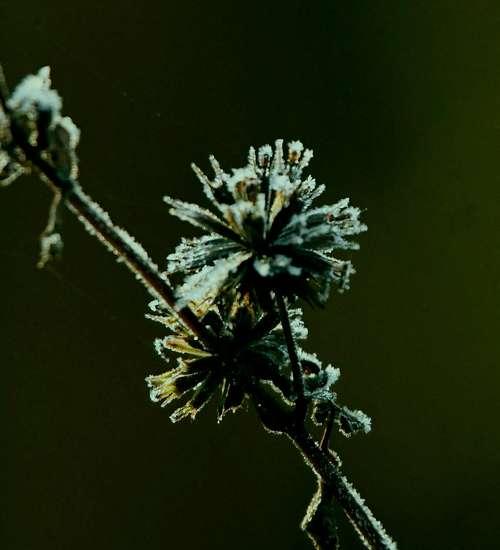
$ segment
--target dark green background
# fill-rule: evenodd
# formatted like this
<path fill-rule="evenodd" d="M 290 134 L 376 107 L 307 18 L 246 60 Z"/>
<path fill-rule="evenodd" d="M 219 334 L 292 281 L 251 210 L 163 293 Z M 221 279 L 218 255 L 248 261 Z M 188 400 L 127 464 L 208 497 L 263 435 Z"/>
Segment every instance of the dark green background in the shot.
<path fill-rule="evenodd" d="M 364 210 L 369 229 L 353 259 L 358 270 L 350 294 L 333 296 L 324 311 L 306 311 L 311 330 L 310 348 L 343 370 L 338 389 L 343 401 L 373 415 L 373 432 L 366 437 L 334 441 L 343 456 L 346 470 L 403 549 L 499 549 L 499 436 L 498 309 L 500 141 L 500 3 L 496 1 L 380 1 L 266 2 L 72 2 L 31 0 L 26 2 L 0 1 L 0 56 L 11 83 L 46 63 L 52 65 L 54 85 L 64 97 L 66 110 L 82 128 L 81 180 L 85 188 L 147 247 L 160 263 L 189 227 L 169 217 L 160 197 L 165 193 L 191 200 L 202 200 L 201 188 L 188 168 L 192 159 L 205 168 L 210 151 L 228 168 L 243 165 L 248 145 L 298 137 L 316 150 L 310 172 L 328 187 L 325 199 L 331 202 L 347 195 Z M 36 271 L 37 237 L 45 222 L 50 194 L 35 178 L 25 178 L 0 194 L 0 343 L 1 381 L 0 546 L 3 550 L 61 549 L 307 549 L 309 544 L 297 527 L 314 487 L 314 479 L 288 442 L 265 434 L 251 412 L 230 417 L 218 426 L 210 408 L 193 424 L 171 425 L 167 412 L 149 401 L 143 376 L 163 369 L 150 345 L 162 328 L 143 319 L 148 299 L 144 291 L 68 213 L 65 217 L 65 261 L 43 272 Z M 348 525 L 341 524 L 345 549 L 360 548 Z"/>

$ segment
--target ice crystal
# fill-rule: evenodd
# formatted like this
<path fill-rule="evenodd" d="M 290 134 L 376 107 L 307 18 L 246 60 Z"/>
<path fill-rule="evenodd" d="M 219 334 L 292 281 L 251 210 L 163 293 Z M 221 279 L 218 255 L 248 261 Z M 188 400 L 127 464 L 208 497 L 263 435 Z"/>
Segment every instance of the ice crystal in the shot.
<path fill-rule="evenodd" d="M 231 174 L 225 173 L 212 155 L 210 161 L 215 174 L 212 180 L 193 164 L 193 169 L 201 183 L 214 211 L 168 197 L 164 199 L 170 207 L 170 213 L 209 233 L 199 238 L 184 239 L 168 258 L 167 273 L 179 273 L 186 277 L 178 292 L 179 306 L 200 300 L 203 295 L 211 304 L 223 290 L 236 289 L 251 293 L 257 301 L 266 300 L 270 292 L 278 288 L 290 297 L 301 297 L 314 304 L 323 304 L 327 299 L 331 284 L 335 283 L 341 292 L 349 287 L 349 279 L 354 270 L 349 260 L 336 259 L 332 253 L 337 250 L 353 250 L 359 247 L 350 238 L 366 230 L 366 226 L 359 221 L 360 210 L 349 205 L 348 198 L 329 206 L 312 207 L 312 203 L 325 189 L 311 177 L 303 177 L 303 172 L 312 157 L 312 151 L 304 148 L 300 141 L 290 141 L 286 158 L 283 149 L 283 140 L 278 139 L 273 150 L 270 145 L 261 146 L 257 152 L 251 147 L 248 154 L 248 163 L 245 167 L 233 169 Z"/>

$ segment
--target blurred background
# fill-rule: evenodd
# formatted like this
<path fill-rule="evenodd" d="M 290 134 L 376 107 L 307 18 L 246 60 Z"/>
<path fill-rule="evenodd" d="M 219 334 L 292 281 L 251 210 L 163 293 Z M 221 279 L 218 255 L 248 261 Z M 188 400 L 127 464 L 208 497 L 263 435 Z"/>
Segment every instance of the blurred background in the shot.
<path fill-rule="evenodd" d="M 309 172 L 327 185 L 325 203 L 348 196 L 363 209 L 369 229 L 353 259 L 357 270 L 350 293 L 332 296 L 325 310 L 306 312 L 310 328 L 309 348 L 343 372 L 337 388 L 342 401 L 373 416 L 373 433 L 348 440 L 333 438 L 348 475 L 403 549 L 499 549 L 498 491 L 500 458 L 498 342 L 500 131 L 500 3 L 491 1 L 303 1 L 273 2 L 50 1 L 0 2 L 0 56 L 11 85 L 43 65 L 52 65 L 54 85 L 64 97 L 65 110 L 81 128 L 81 184 L 162 263 L 182 235 L 195 234 L 190 227 L 169 216 L 161 198 L 166 193 L 186 200 L 203 201 L 201 187 L 188 167 L 193 160 L 206 169 L 210 152 L 227 168 L 243 165 L 248 146 L 273 142 L 275 138 L 300 139 L 316 152 Z M 231 416 L 218 426 L 211 406 L 192 424 L 171 425 L 167 411 L 150 402 L 143 377 L 164 370 L 152 351 L 152 338 L 162 335 L 161 327 L 143 318 L 149 298 L 132 277 L 67 213 L 64 218 L 65 259 L 42 272 L 36 269 L 38 236 L 45 223 L 51 194 L 37 179 L 26 177 L 0 193 L 0 356 L 1 367 L 0 548 L 7 550 L 39 548 L 201 549 L 266 548 L 305 550 L 310 545 L 298 526 L 316 483 L 291 444 L 264 432 L 252 411 Z M 361 548 L 351 529 L 339 512 L 343 549 Z"/>

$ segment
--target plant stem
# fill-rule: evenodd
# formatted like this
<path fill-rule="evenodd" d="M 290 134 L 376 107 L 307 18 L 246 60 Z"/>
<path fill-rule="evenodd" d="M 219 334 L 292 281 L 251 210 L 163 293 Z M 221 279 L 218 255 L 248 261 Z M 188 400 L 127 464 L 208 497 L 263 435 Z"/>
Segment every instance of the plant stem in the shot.
<path fill-rule="evenodd" d="M 307 402 L 304 393 L 304 383 L 302 370 L 298 356 L 291 328 L 287 309 L 284 297 L 280 291 L 276 289 L 275 293 L 277 305 L 290 360 L 292 371 L 294 388 L 296 395 L 296 411 L 298 419 L 302 424 L 305 417 L 307 409 Z"/>
<path fill-rule="evenodd" d="M 317 550 L 339 550 L 340 546 L 337 527 L 335 519 L 335 511 L 333 501 L 333 494 L 331 488 L 318 478 L 318 488 L 311 501 L 301 525 L 302 529 L 307 533 Z"/>
<path fill-rule="evenodd" d="M 166 277 L 161 274 L 156 264 L 152 261 L 144 250 L 126 231 L 115 225 L 102 208 L 83 192 L 78 182 L 69 178 L 63 178 L 52 165 L 45 160 L 38 149 L 26 142 L 22 135 L 13 124 L 11 130 L 14 141 L 22 150 L 28 160 L 41 174 L 44 180 L 56 194 L 60 193 L 69 210 L 73 212 L 89 231 L 93 234 L 129 268 L 147 289 L 151 295 L 167 305 L 178 316 L 179 320 L 191 330 L 209 348 L 215 347 L 215 337 L 200 321 L 188 306 L 177 311 L 175 294 Z M 2 107 L 7 103 L 2 99 Z"/>
<path fill-rule="evenodd" d="M 317 444 L 311 435 L 304 429 L 290 430 L 287 434 L 301 452 L 308 463 L 335 498 L 344 511 L 366 548 L 374 550 L 396 550 L 396 544 L 386 532 L 381 523 L 377 520 L 356 490 L 342 473 L 339 467 L 335 465 L 332 460 Z"/>
<path fill-rule="evenodd" d="M 307 463 L 318 477 L 319 489 L 323 492 L 319 495 L 322 503 L 318 516 L 316 512 L 318 502 L 315 497 L 301 526 L 309 533 L 308 526 L 316 514 L 317 520 L 321 519 L 320 533 L 315 529 L 314 541 L 321 544 L 327 538 L 332 538 L 332 529 L 328 527 L 327 523 L 333 524 L 327 521 L 326 514 L 333 513 L 331 505 L 327 505 L 327 499 L 333 496 L 350 521 L 366 548 L 373 550 L 396 550 L 396 544 L 386 532 L 381 523 L 377 520 L 355 488 L 342 473 L 339 459 L 328 450 L 322 450 L 303 424 L 299 425 L 293 419 L 290 411 L 285 410 L 280 400 L 273 396 L 267 387 L 256 382 L 249 388 L 258 414 L 265 428 L 272 432 L 287 435 L 299 450 Z M 332 550 L 331 546 L 320 546 L 321 550 Z"/>

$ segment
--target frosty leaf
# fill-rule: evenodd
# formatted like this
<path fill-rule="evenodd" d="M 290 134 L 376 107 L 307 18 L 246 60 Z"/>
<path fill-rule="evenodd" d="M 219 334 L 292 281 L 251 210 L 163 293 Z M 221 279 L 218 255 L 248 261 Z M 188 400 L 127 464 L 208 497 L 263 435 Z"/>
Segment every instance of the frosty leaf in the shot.
<path fill-rule="evenodd" d="M 154 402 L 161 402 L 161 407 L 165 406 L 174 400 L 180 397 L 197 386 L 207 376 L 201 372 L 190 373 L 185 364 L 181 364 L 179 367 L 158 375 L 151 375 L 146 378 L 147 385 L 150 389 L 150 399 Z"/>
<path fill-rule="evenodd" d="M 338 423 L 340 431 L 344 436 L 349 437 L 355 433 L 362 432 L 366 434 L 371 431 L 371 419 L 366 414 L 359 410 L 351 410 L 344 406 L 337 412 L 336 421 Z"/>
<path fill-rule="evenodd" d="M 209 264 L 221 258 L 226 257 L 237 251 L 241 251 L 241 245 L 223 238 L 215 234 L 209 234 L 198 238 L 188 239 L 182 239 L 181 243 L 177 246 L 174 252 L 167 257 L 168 264 L 167 273 L 183 272 L 188 273 Z"/>
<path fill-rule="evenodd" d="M 176 293 L 178 297 L 177 306 L 179 309 L 186 306 L 190 303 L 199 304 L 206 302 L 207 306 L 220 292 L 222 288 L 229 285 L 232 286 L 237 283 L 237 278 L 229 282 L 229 275 L 234 273 L 241 264 L 252 255 L 248 252 L 237 252 L 228 258 L 224 258 L 216 261 L 212 266 L 206 266 L 196 273 L 187 277 L 183 285 L 178 289 Z"/>
<path fill-rule="evenodd" d="M 174 423 L 189 417 L 193 420 L 201 409 L 209 402 L 219 382 L 219 378 L 216 374 L 212 373 L 200 385 L 196 390 L 192 398 L 183 406 L 179 408 L 170 415 L 170 419 Z"/>
<path fill-rule="evenodd" d="M 207 357 L 211 355 L 211 354 L 201 349 L 193 347 L 185 338 L 181 338 L 176 336 L 168 336 L 163 339 L 163 346 L 166 348 L 178 353 L 192 355 L 198 357 Z"/>
<path fill-rule="evenodd" d="M 301 361 L 308 361 L 314 364 L 316 364 L 319 370 L 304 377 L 305 395 L 309 398 L 317 402 L 331 402 L 334 395 L 331 389 L 340 376 L 340 370 L 329 365 L 324 369 L 321 368 L 321 363 L 314 354 L 306 354 L 302 350 L 299 356 Z"/>
<path fill-rule="evenodd" d="M 212 184 L 215 187 L 220 187 L 223 183 L 223 182 L 227 180 L 228 175 L 224 173 L 220 166 L 219 162 L 217 160 L 213 155 L 209 155 L 209 161 L 215 174 L 215 178 Z"/>
<path fill-rule="evenodd" d="M 195 226 L 209 231 L 218 233 L 230 239 L 239 242 L 239 238 L 230 228 L 211 212 L 198 206 L 198 205 L 185 202 L 165 196 L 164 201 L 171 206 L 170 213 L 182 220 L 190 223 Z"/>

